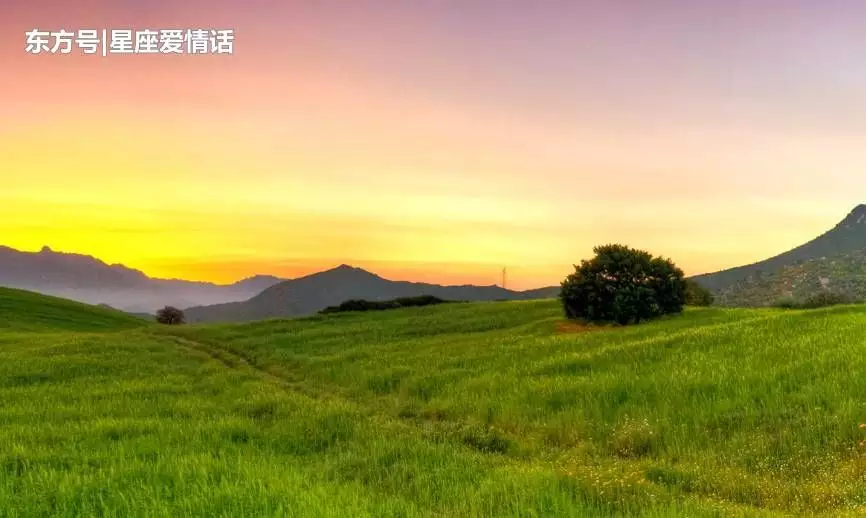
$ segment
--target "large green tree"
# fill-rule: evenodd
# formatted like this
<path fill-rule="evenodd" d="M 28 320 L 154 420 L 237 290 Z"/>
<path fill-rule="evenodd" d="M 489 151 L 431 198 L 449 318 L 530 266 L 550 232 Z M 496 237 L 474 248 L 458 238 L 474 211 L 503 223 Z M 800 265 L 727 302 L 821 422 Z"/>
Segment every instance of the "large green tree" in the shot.
<path fill-rule="evenodd" d="M 593 248 L 595 256 L 575 266 L 575 271 L 562 282 L 560 296 L 567 317 L 584 319 L 589 321 L 614 322 L 622 324 L 636 323 L 665 314 L 680 313 L 684 307 L 686 286 L 683 271 L 668 259 L 653 256 L 647 252 L 619 244 L 608 244 Z"/>

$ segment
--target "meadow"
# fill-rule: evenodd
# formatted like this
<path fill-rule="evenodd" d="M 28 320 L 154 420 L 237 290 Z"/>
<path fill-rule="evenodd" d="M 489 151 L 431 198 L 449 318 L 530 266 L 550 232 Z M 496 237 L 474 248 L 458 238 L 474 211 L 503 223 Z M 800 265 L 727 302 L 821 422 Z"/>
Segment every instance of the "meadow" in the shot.
<path fill-rule="evenodd" d="M 0 288 L 0 516 L 435 516 L 439 517 L 622 516 L 732 516 L 855 515 L 866 510 L 866 464 L 860 446 L 866 421 L 866 305 L 809 310 L 705 308 L 627 328 L 584 327 L 564 321 L 557 301 L 465 303 L 220 326 L 160 326 L 113 311 Z"/>

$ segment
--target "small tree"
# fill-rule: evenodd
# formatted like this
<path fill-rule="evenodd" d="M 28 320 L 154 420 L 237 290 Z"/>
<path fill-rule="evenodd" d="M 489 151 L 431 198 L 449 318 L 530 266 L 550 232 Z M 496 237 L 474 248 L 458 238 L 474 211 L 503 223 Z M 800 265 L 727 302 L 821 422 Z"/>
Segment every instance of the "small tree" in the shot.
<path fill-rule="evenodd" d="M 595 258 L 584 261 L 561 284 L 560 298 L 567 318 L 580 318 L 592 321 L 605 321 L 623 324 L 635 323 L 661 315 L 681 312 L 685 301 L 685 284 L 683 272 L 670 260 L 652 256 L 647 252 L 630 248 L 624 245 L 611 244 L 594 247 Z"/>
<path fill-rule="evenodd" d="M 185 323 L 185 316 L 182 310 L 171 306 L 167 306 L 157 311 L 156 318 L 157 322 L 166 325 L 179 325 Z"/>
<path fill-rule="evenodd" d="M 714 298 L 710 291 L 692 279 L 686 279 L 685 302 L 686 305 L 695 306 L 709 306 L 713 304 Z"/>

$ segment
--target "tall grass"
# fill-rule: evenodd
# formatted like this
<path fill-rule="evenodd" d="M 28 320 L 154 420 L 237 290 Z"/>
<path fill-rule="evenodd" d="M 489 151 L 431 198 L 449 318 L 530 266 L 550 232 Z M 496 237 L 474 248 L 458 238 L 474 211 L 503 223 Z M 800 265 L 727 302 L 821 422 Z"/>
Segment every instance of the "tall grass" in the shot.
<path fill-rule="evenodd" d="M 0 503 L 0 516 L 176 516 L 180 515 L 359 516 L 749 516 L 854 512 L 866 498 L 859 423 L 866 422 L 866 361 L 863 357 L 866 310 L 856 305 L 808 311 L 700 309 L 640 326 L 608 329 L 563 327 L 555 300 L 447 305 L 225 326 L 191 326 L 176 329 L 152 325 L 115 332 L 58 332 L 50 309 L 41 330 L 32 318 L 26 331 L 0 332 Z"/>

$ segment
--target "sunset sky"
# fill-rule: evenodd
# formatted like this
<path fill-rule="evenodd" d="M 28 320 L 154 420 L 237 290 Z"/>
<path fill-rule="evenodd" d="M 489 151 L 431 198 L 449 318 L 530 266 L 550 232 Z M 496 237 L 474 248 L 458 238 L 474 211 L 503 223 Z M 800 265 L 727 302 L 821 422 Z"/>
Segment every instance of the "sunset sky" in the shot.
<path fill-rule="evenodd" d="M 257 273 L 296 276 L 348 262 L 389 278 L 454 283 L 497 284 L 502 266 L 508 267 L 509 287 L 522 289 L 557 283 L 598 243 L 621 242 L 672 258 L 690 275 L 759 260 L 791 248 L 828 229 L 866 198 L 866 2 L 851 0 L 681 1 L 478 0 L 184 1 L 82 1 L 4 2 L 0 13 L 0 244 L 24 250 L 52 249 L 89 254 L 157 276 L 229 282 Z M 234 28 L 235 55 L 29 55 L 23 50 L 28 29 Z"/>

